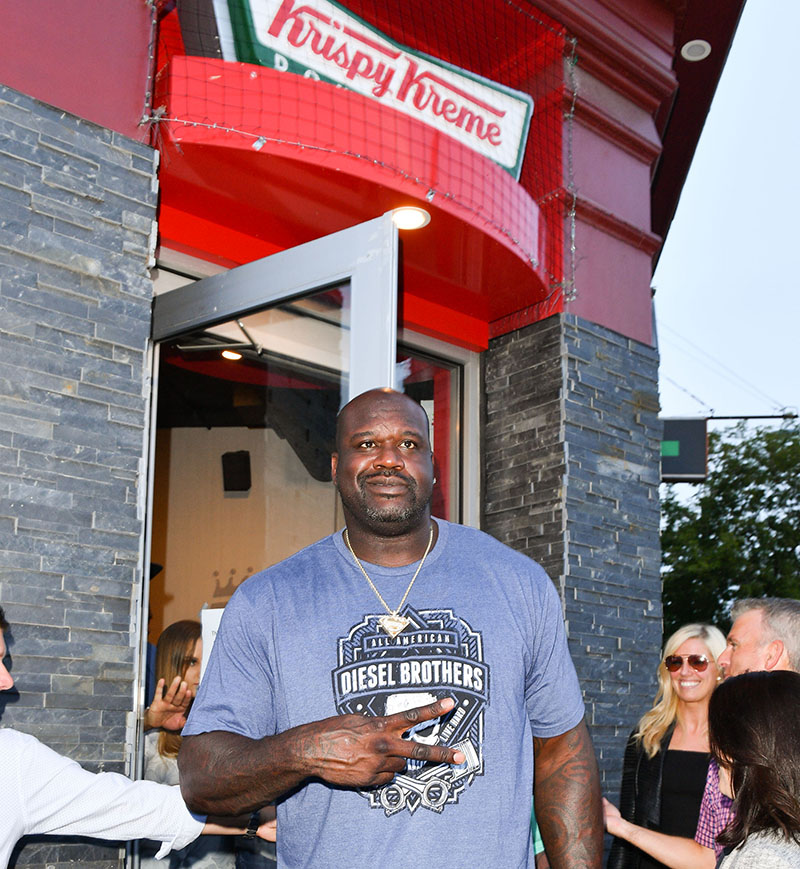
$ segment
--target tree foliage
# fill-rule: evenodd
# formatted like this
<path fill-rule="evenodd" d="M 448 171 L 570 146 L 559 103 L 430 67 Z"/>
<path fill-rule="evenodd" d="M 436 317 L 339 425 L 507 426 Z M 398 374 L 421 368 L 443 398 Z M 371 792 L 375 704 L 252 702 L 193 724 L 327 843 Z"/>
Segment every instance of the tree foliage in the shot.
<path fill-rule="evenodd" d="M 761 428 L 749 429 L 742 423 L 732 428 L 709 434 L 709 475 L 688 501 L 680 498 L 674 485 L 667 486 L 662 505 L 662 566 L 665 636 L 687 622 L 699 621 L 712 622 L 725 631 L 730 623 L 727 612 L 730 603 L 737 598 L 767 596 L 800 598 L 800 428 L 796 423 L 776 429 Z"/>

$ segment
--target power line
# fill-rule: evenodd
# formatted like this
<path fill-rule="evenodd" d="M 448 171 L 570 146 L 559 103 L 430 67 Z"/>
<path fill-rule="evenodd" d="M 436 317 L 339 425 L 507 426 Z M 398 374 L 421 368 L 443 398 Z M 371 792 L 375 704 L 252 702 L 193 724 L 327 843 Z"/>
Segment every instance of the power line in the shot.
<path fill-rule="evenodd" d="M 763 415 L 749 415 L 727 416 L 717 416 L 712 415 L 706 418 L 712 420 L 743 420 L 766 419 L 779 419 L 790 420 L 799 418 L 797 412 L 786 410 L 787 411 L 781 414 Z"/>
<path fill-rule="evenodd" d="M 730 383 L 749 392 L 753 395 L 770 403 L 774 409 L 781 411 L 785 409 L 786 405 L 778 401 L 760 388 L 748 381 L 730 367 L 665 323 L 659 321 L 659 327 L 665 329 L 687 344 L 697 353 L 694 355 L 684 348 L 676 347 L 680 351 L 703 364 L 702 359 L 698 359 L 696 354 L 704 357 L 720 369 L 715 371 L 706 364 L 707 368 Z M 674 381 L 670 381 L 674 385 L 679 386 Z M 707 402 L 700 402 L 707 406 Z"/>
<path fill-rule="evenodd" d="M 668 376 L 661 374 L 661 379 L 666 380 L 678 389 L 686 394 L 703 406 L 713 415 L 714 410 L 710 405 Z"/>

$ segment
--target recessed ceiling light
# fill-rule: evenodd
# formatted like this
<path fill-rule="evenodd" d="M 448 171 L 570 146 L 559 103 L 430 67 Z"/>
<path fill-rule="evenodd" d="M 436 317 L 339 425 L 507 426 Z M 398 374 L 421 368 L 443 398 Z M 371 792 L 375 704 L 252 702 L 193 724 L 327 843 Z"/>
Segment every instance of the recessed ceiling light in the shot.
<path fill-rule="evenodd" d="M 702 60 L 706 58 L 710 55 L 712 49 L 710 43 L 702 39 L 695 39 L 687 42 L 683 45 L 680 51 L 682 57 L 687 61 L 694 62 Z"/>
<path fill-rule="evenodd" d="M 430 221 L 430 215 L 425 209 L 414 206 L 405 206 L 396 208 L 391 211 L 392 216 L 392 220 L 399 229 L 412 230 L 421 228 L 427 225 Z"/>
<path fill-rule="evenodd" d="M 234 351 L 228 350 L 224 350 L 220 352 L 223 358 L 230 360 L 235 361 L 242 359 L 242 354 Z"/>

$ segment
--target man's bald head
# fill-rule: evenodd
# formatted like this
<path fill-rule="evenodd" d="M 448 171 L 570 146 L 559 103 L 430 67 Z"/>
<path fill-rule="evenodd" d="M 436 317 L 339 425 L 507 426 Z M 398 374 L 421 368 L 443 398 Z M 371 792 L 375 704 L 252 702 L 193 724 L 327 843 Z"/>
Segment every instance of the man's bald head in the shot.
<path fill-rule="evenodd" d="M 340 496 L 348 527 L 360 528 L 376 537 L 398 537 L 420 528 L 428 529 L 433 482 L 433 458 L 431 450 L 428 418 L 423 408 L 409 396 L 391 389 L 373 389 L 358 396 L 343 408 L 337 419 L 336 449 L 331 459 L 332 478 Z"/>
<path fill-rule="evenodd" d="M 430 422 L 426 411 L 418 402 L 406 394 L 388 387 L 372 389 L 360 394 L 343 406 L 336 419 L 335 448 L 337 454 L 341 449 L 343 432 L 350 432 L 350 420 L 364 410 L 376 415 L 390 408 L 398 408 L 405 407 L 412 417 L 416 416 L 417 420 L 424 420 L 424 430 L 430 447 Z"/>

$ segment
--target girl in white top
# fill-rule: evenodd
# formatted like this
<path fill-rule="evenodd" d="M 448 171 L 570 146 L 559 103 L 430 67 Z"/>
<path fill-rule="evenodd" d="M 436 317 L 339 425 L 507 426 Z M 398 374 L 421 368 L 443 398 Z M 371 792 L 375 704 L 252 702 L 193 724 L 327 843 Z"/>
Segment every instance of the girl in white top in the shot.
<path fill-rule="evenodd" d="M 170 625 L 161 633 L 157 644 L 155 673 L 160 685 L 171 685 L 179 677 L 193 696 L 199 685 L 202 655 L 202 630 L 200 622 L 192 620 L 181 620 Z M 178 869 L 188 865 L 196 869 L 235 869 L 234 840 L 228 836 L 207 836 L 181 849 L 175 849 L 163 863 L 156 861 L 156 846 L 143 843 L 141 850 L 141 869 Z M 168 785 L 179 785 L 177 758 L 182 739 L 180 730 L 173 730 L 163 727 L 148 732 L 145 737 L 144 779 Z"/>

